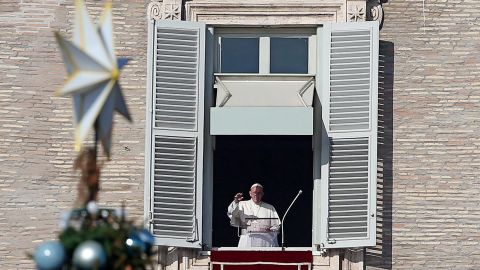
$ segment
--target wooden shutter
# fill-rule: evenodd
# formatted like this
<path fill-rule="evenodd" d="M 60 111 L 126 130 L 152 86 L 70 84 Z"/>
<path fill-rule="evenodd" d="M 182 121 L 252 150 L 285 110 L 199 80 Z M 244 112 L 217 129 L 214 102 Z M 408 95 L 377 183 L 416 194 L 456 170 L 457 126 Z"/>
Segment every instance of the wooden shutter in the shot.
<path fill-rule="evenodd" d="M 325 248 L 334 248 L 374 246 L 376 238 L 375 231 L 376 209 L 376 182 L 378 98 L 378 22 L 327 24 L 318 29 L 318 64 L 317 89 L 322 107 L 322 129 L 320 199 L 315 201 L 321 205 L 318 225 L 320 245 Z"/>
<path fill-rule="evenodd" d="M 150 33 L 151 39 L 149 56 L 154 60 L 149 64 L 151 80 L 149 90 L 147 129 L 151 133 L 147 138 L 149 145 L 147 150 L 148 180 L 148 192 L 147 197 L 151 228 L 158 245 L 201 248 L 202 216 L 203 147 L 204 143 L 204 85 L 205 25 L 201 23 L 178 21 L 153 21 Z"/>

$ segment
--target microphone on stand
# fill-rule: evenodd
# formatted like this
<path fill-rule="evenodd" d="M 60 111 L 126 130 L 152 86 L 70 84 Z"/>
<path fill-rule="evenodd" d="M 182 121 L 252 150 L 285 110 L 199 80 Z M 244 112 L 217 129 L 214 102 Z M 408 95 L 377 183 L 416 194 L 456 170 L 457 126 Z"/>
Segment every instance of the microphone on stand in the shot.
<path fill-rule="evenodd" d="M 297 199 L 302 193 L 304 191 L 300 190 L 296 196 L 293 200 L 290 205 L 287 209 L 281 221 L 282 233 L 282 251 L 284 251 L 285 250 L 284 245 L 284 220 L 288 212 L 294 203 Z"/>

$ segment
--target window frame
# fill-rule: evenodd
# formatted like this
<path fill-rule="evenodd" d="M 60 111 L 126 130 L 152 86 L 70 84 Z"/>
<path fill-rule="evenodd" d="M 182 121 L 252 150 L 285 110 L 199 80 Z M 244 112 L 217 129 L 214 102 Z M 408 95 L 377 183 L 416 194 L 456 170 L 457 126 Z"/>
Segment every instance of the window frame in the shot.
<path fill-rule="evenodd" d="M 209 109 L 211 105 L 209 101 L 214 90 L 212 81 L 214 72 L 213 66 L 218 67 L 218 37 L 226 34 L 235 36 L 242 35 L 252 36 L 254 34 L 271 36 L 276 35 L 284 37 L 289 34 L 297 35 L 302 31 L 316 31 L 310 27 L 296 28 L 271 28 L 267 27 L 245 28 L 221 28 L 209 26 L 204 40 L 205 50 L 204 65 L 197 66 L 200 78 L 205 78 L 205 83 L 199 82 L 202 87 L 208 85 L 210 90 L 205 89 L 205 113 L 205 132 L 209 126 Z M 153 133 L 152 120 L 154 116 L 153 91 L 155 87 L 155 76 L 157 60 L 155 47 L 156 33 L 156 23 L 178 25 L 194 24 L 191 22 L 180 21 L 182 22 L 164 21 L 160 22 L 153 20 L 149 27 L 149 40 L 147 66 L 148 79 L 147 84 L 147 104 L 146 108 L 147 120 L 145 167 L 145 198 L 144 207 L 146 220 L 149 220 L 149 229 L 154 225 L 152 217 L 153 201 L 153 195 L 151 172 L 152 165 L 150 161 L 152 155 L 151 140 Z M 212 151 L 214 147 L 215 138 L 204 132 L 205 151 L 203 156 L 206 161 L 202 171 L 205 175 L 202 180 L 203 185 L 198 185 L 196 192 L 198 200 L 203 203 L 199 208 L 200 218 L 197 224 L 200 234 L 196 243 L 188 242 L 188 247 L 201 249 L 211 247 L 211 225 L 212 211 L 210 206 L 212 195 Z M 378 64 L 378 22 L 365 22 L 361 23 L 327 24 L 318 27 L 319 34 L 309 37 L 315 41 L 314 46 L 309 46 L 309 70 L 309 74 L 301 74 L 301 76 L 310 75 L 315 76 L 319 86 L 321 82 L 326 86 L 330 84 L 328 80 L 321 81 L 328 73 L 329 69 L 325 69 L 325 64 L 319 65 L 317 55 L 321 57 L 330 57 L 323 51 L 330 46 L 322 33 L 327 28 L 340 28 L 360 30 L 368 26 L 375 30 L 371 37 L 376 43 L 373 50 L 373 55 L 376 55 L 372 62 Z M 321 241 L 324 234 L 319 227 L 326 228 L 324 222 L 327 220 L 318 221 L 314 213 L 324 217 L 320 212 L 319 198 L 314 195 L 313 200 L 313 222 L 312 247 L 305 247 L 309 249 L 318 250 L 322 249 L 365 246 L 364 242 L 348 242 L 349 246 L 331 244 L 323 245 Z M 316 178 L 315 174 L 320 175 L 320 167 L 314 170 L 314 193 L 319 193 L 320 182 L 327 178 Z M 374 81 L 374 86 L 377 87 L 378 65 L 371 70 L 371 77 Z M 327 135 L 326 130 L 315 127 L 322 134 L 316 134 L 317 143 L 321 143 L 318 137 Z M 375 181 L 372 185 L 372 206 L 375 207 Z M 292 76 L 292 74 L 269 74 L 241 74 L 260 76 L 265 75 Z M 371 245 L 375 245 L 375 226 L 371 226 L 372 234 Z M 316 150 L 314 162 L 320 162 L 322 153 Z M 168 246 L 185 246 L 172 241 Z M 372 172 L 376 172 L 376 164 L 372 162 Z M 316 116 L 322 118 L 321 111 L 316 111 Z M 161 244 L 160 239 L 156 239 L 156 245 Z M 310 61 L 313 61 L 313 69 L 310 69 Z M 376 218 L 376 213 L 373 214 L 372 218 Z M 317 91 L 323 88 L 317 86 Z M 319 68 L 314 69 L 317 63 Z M 376 144 L 372 152 L 376 150 Z M 322 165 L 328 166 L 328 162 Z M 310 54 L 312 49 L 314 53 Z M 318 125 L 322 123 L 317 121 Z"/>
<path fill-rule="evenodd" d="M 244 27 L 240 28 L 236 27 L 214 27 L 213 67 L 214 75 L 271 76 L 279 77 L 284 76 L 317 76 L 317 26 L 293 27 L 283 27 Z M 291 38 L 308 38 L 308 73 L 304 74 L 294 73 L 270 73 L 270 37 Z M 259 73 L 220 73 L 221 63 L 221 37 L 242 38 L 259 38 Z M 281 239 L 279 238 L 279 247 L 255 247 L 249 248 L 235 247 L 211 246 L 211 250 L 226 251 L 230 250 L 241 251 L 269 251 L 281 249 Z M 285 250 L 296 251 L 314 251 L 314 245 L 310 245 L 301 247 L 289 247 Z M 311 239 L 312 243 L 314 239 L 313 230 L 313 219 L 312 222 L 312 232 Z M 213 214 L 209 218 L 213 218 Z M 312 197 L 312 204 L 314 203 Z"/>
<path fill-rule="evenodd" d="M 237 74 L 248 75 L 303 75 L 301 76 L 310 75 L 314 76 L 316 73 L 316 61 L 317 49 L 316 27 L 289 27 L 285 28 L 281 27 L 276 28 L 254 27 L 237 28 L 222 27 L 220 28 L 215 28 L 214 47 L 214 74 L 237 75 Z M 306 74 L 302 73 L 270 73 L 270 37 L 287 38 L 308 38 L 308 71 Z M 259 38 L 259 73 L 221 73 L 221 37 L 238 38 Z"/>

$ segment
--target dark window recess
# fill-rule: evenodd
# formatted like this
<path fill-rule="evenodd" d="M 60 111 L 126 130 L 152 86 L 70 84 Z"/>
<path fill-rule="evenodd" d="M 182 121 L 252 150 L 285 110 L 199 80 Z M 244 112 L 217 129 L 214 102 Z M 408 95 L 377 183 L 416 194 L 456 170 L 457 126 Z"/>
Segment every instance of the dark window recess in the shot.
<path fill-rule="evenodd" d="M 273 205 L 281 218 L 285 213 L 289 205 L 300 189 L 304 191 L 292 207 L 285 220 L 285 247 L 311 247 L 312 241 L 313 157 L 311 136 L 228 136 L 216 136 L 216 146 L 214 154 L 213 194 L 213 247 L 236 247 L 238 243 L 237 228 L 231 226 L 227 213 L 227 207 L 232 201 L 234 195 L 238 192 L 243 192 L 245 200 L 250 199 L 248 192 L 251 185 L 257 181 L 265 187 L 264 201 Z M 281 232 L 278 236 L 278 244 L 281 245 Z"/>
<path fill-rule="evenodd" d="M 259 38 L 221 38 L 221 73 L 259 73 Z"/>
<path fill-rule="evenodd" d="M 308 38 L 270 38 L 270 73 L 283 73 L 304 74 L 308 74 Z"/>

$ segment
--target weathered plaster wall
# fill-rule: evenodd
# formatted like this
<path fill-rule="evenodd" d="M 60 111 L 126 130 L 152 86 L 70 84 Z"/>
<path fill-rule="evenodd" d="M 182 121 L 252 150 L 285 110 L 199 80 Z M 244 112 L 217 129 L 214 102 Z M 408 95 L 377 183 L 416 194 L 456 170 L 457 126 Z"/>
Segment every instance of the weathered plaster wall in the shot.
<path fill-rule="evenodd" d="M 384 4 L 385 16 L 384 28 L 381 32 L 381 39 L 391 43 L 383 45 L 392 64 L 387 63 L 393 76 L 393 145 L 385 145 L 383 156 L 391 159 L 392 155 L 385 152 L 393 149 L 393 178 L 391 168 L 387 166 L 386 180 L 393 181 L 393 199 L 386 198 L 385 225 L 383 263 L 370 256 L 366 265 L 378 265 L 367 269 L 388 269 L 390 265 L 395 269 L 478 269 L 480 265 L 480 55 L 480 29 L 479 14 L 480 2 L 473 0 L 425 0 L 425 21 L 422 10 L 422 0 L 389 0 Z M 390 181 L 383 192 L 390 194 L 392 185 Z M 393 226 L 391 222 L 389 211 L 393 212 Z M 393 229 L 393 238 L 390 234 L 389 227 Z M 392 132 L 386 129 L 386 134 L 391 136 Z M 393 261 L 390 256 L 393 250 Z M 393 207 L 387 205 L 393 202 Z"/>
<path fill-rule="evenodd" d="M 61 30 L 64 35 L 71 37 L 74 1 L 4 1 L 0 2 L 0 269 L 33 269 L 33 263 L 24 255 L 28 251 L 32 252 L 35 246 L 43 240 L 56 238 L 59 212 L 70 208 L 76 196 L 77 175 L 71 170 L 74 157 L 71 98 L 54 97 L 54 91 L 62 85 L 66 73 L 53 36 L 53 30 Z M 118 55 L 132 58 L 122 73 L 121 85 L 134 121 L 131 125 L 117 115 L 114 128 L 112 161 L 106 163 L 102 176 L 102 192 L 100 196 L 101 205 L 117 207 L 125 200 L 129 216 L 141 221 L 143 213 L 143 195 L 145 96 L 146 54 L 147 39 L 145 11 L 148 1 L 114 1 L 114 15 L 115 35 Z M 87 1 L 90 14 L 98 16 L 104 1 Z"/>

